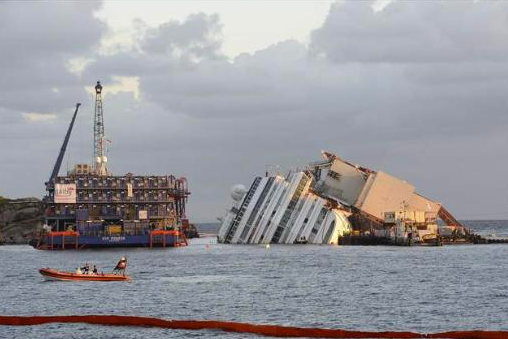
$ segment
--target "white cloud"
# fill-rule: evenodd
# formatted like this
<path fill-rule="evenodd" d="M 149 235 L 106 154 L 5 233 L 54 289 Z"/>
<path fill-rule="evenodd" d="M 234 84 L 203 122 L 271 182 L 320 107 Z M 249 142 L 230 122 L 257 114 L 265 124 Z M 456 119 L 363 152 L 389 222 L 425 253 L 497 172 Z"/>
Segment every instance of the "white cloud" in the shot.
<path fill-rule="evenodd" d="M 32 112 L 28 112 L 30 113 L 22 113 L 23 116 L 25 120 L 32 123 L 39 122 L 51 121 L 56 119 L 57 115 L 56 114 L 40 113 Z"/>
<path fill-rule="evenodd" d="M 173 20 L 183 21 L 192 13 L 204 13 L 208 15 L 218 14 L 223 25 L 223 34 L 224 38 L 221 50 L 227 58 L 233 58 L 242 53 L 253 53 L 266 47 L 284 40 L 293 39 L 305 44 L 309 41 L 309 32 L 320 26 L 327 14 L 332 1 L 301 1 L 291 2 L 278 0 L 269 2 L 199 1 L 134 1 L 124 2 L 106 1 L 102 9 L 97 16 L 108 23 L 114 34 L 108 37 L 108 43 L 118 47 L 128 48 L 136 43 L 132 36 L 139 36 L 139 27 L 133 26 L 132 21 L 137 18 L 150 27 L 156 27 L 163 23 Z"/>
<path fill-rule="evenodd" d="M 66 64 L 66 67 L 68 71 L 78 76 L 81 76 L 81 74 L 88 64 L 89 65 L 92 61 L 93 63 L 94 59 L 90 57 L 77 56 L 69 59 Z"/>
<path fill-rule="evenodd" d="M 379 12 L 382 11 L 395 0 L 376 0 L 372 3 L 371 7 L 375 12 Z"/>

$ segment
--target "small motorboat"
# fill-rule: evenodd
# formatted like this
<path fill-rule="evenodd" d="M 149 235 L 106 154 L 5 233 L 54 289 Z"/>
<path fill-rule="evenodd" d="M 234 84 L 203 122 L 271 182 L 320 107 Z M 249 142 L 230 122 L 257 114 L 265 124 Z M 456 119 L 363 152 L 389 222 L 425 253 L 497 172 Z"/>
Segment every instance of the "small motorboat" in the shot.
<path fill-rule="evenodd" d="M 300 238 L 295 240 L 294 243 L 295 244 L 307 244 L 308 242 L 306 238 L 304 237 L 300 237 Z"/>
<path fill-rule="evenodd" d="M 50 268 L 41 268 L 39 271 L 41 275 L 47 278 L 52 279 L 70 281 L 126 281 L 131 280 L 129 276 L 122 274 L 118 274 L 90 273 L 86 274 L 73 272 L 65 272 Z"/>

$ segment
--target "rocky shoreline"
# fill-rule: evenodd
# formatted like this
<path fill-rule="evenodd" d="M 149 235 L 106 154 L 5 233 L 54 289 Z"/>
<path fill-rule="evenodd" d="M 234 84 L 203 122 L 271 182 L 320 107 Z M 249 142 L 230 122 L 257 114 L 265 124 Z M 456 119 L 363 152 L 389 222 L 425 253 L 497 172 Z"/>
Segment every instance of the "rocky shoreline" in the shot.
<path fill-rule="evenodd" d="M 35 232 L 41 229 L 43 217 L 43 206 L 42 201 L 36 198 L 8 199 L 0 196 L 0 244 L 27 244 Z"/>

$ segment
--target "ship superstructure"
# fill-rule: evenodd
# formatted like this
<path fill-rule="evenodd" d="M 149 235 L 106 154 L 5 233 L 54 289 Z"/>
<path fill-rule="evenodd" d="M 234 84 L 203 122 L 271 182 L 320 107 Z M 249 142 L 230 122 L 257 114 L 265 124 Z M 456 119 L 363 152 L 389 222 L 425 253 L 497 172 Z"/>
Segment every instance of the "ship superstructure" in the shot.
<path fill-rule="evenodd" d="M 129 173 L 124 175 L 112 175 L 107 166 L 108 160 L 105 150 L 105 143 L 102 86 L 98 81 L 95 87 L 94 150 L 93 164 L 77 164 L 64 176 L 58 175 L 80 104 L 77 105 L 52 173 L 46 185 L 47 194 L 44 198 L 45 212 L 45 221 L 44 232 L 33 244 L 36 248 L 51 249 L 130 246 L 178 246 L 186 243 L 184 233 L 189 224 L 186 216 L 185 205 L 190 194 L 186 179 L 182 177 L 178 178 L 172 175 L 154 175 L 142 176 Z"/>
<path fill-rule="evenodd" d="M 233 205 L 222 219 L 218 235 L 219 242 L 237 244 L 292 244 L 297 243 L 336 244 L 358 239 L 362 242 L 369 242 L 403 244 L 414 242 L 424 242 L 438 237 L 438 218 L 443 222 L 442 232 L 465 232 L 464 227 L 439 203 L 426 198 L 416 192 L 414 186 L 402 180 L 380 171 L 376 171 L 350 163 L 328 152 L 322 152 L 324 160 L 312 163 L 303 171 L 291 172 L 286 176 L 268 174 L 264 177 L 256 177 L 249 189 L 243 189 L 237 185 L 233 191 Z"/>

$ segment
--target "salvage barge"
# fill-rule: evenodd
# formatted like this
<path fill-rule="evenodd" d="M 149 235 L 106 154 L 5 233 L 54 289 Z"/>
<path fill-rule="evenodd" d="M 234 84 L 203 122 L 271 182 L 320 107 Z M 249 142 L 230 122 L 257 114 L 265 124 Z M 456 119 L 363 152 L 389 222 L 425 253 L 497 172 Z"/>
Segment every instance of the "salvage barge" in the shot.
<path fill-rule="evenodd" d="M 185 205 L 190 194 L 185 177 L 177 178 L 173 175 L 157 176 L 140 176 L 129 173 L 122 176 L 112 175 L 108 169 L 108 160 L 105 154 L 105 141 L 102 102 L 102 85 L 97 81 L 96 90 L 94 129 L 94 165 L 78 164 L 64 176 L 58 175 L 80 104 L 77 105 L 58 157 L 46 186 L 46 195 L 43 200 L 45 224 L 42 231 L 30 242 L 33 247 L 46 250 L 112 247 L 174 247 L 187 245 L 185 231 L 189 229 L 189 223 L 185 213 Z"/>
<path fill-rule="evenodd" d="M 218 241 L 222 243 L 241 244 L 325 244 L 370 245 L 382 244 L 391 245 L 402 245 L 425 244 L 438 245 L 448 242 L 461 243 L 474 242 L 479 239 L 473 235 L 440 203 L 429 199 L 417 193 L 414 186 L 404 181 L 381 171 L 377 171 L 348 162 L 329 152 L 321 152 L 325 160 L 312 163 L 303 171 L 290 172 L 286 177 L 278 174 L 255 178 L 249 189 L 239 185 L 235 186 L 232 193 L 233 205 L 223 218 L 218 234 Z"/>

